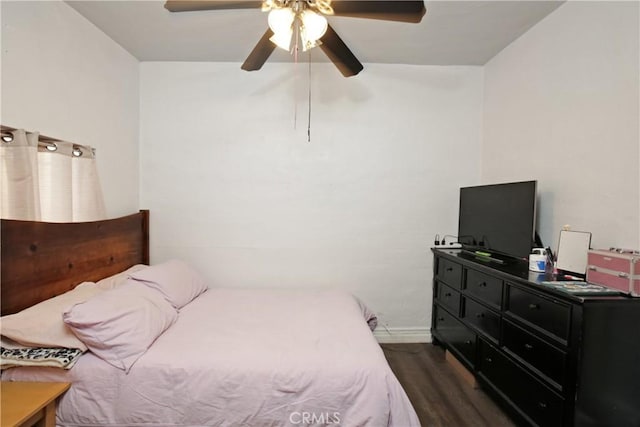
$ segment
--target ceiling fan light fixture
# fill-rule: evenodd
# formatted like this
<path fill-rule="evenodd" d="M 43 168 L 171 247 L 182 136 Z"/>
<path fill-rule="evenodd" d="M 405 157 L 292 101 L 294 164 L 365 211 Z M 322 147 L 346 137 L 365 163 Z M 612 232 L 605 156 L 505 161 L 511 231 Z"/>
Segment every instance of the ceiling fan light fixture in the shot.
<path fill-rule="evenodd" d="M 268 24 L 274 35 L 268 40 L 270 40 L 279 47 L 285 50 L 289 51 L 293 32 L 293 23 L 295 18 L 295 14 L 291 8 L 278 8 L 270 10 L 268 17 Z"/>
<path fill-rule="evenodd" d="M 277 8 L 270 11 L 268 17 L 268 24 L 271 30 L 276 34 L 284 32 L 291 30 L 293 22 L 295 18 L 295 14 L 291 8 Z"/>
<path fill-rule="evenodd" d="M 325 17 L 311 10 L 307 9 L 300 10 L 289 7 L 273 8 L 269 11 L 268 22 L 270 28 L 274 34 L 269 40 L 284 50 L 290 51 L 291 43 L 295 25 L 302 43 L 302 50 L 306 51 L 321 44 L 319 40 L 327 30 L 328 24 Z"/>
<path fill-rule="evenodd" d="M 292 27 L 287 30 L 282 30 L 278 32 L 274 32 L 274 35 L 269 38 L 269 40 L 282 49 L 289 51 L 291 46 L 291 42 L 293 34 Z"/>
<path fill-rule="evenodd" d="M 306 9 L 301 14 L 302 27 L 301 30 L 301 37 L 303 44 L 303 52 L 320 44 L 319 39 L 326 33 L 328 25 L 327 21 L 325 17 L 310 10 Z"/>

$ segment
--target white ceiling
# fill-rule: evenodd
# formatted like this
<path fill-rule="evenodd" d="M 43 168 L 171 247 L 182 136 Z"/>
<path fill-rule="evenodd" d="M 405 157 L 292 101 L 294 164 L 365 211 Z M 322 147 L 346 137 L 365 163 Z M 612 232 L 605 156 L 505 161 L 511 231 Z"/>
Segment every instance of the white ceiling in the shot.
<path fill-rule="evenodd" d="M 342 17 L 328 17 L 331 25 L 362 63 L 384 63 L 434 65 L 483 65 L 510 43 L 562 4 L 564 1 L 481 1 L 435 1 L 425 0 L 427 12 L 421 23 L 412 24 Z M 170 13 L 163 7 L 164 1 L 149 0 L 139 1 L 67 0 L 68 4 L 141 61 L 190 61 L 243 62 L 267 28 L 267 15 L 258 9 Z M 291 55 L 277 48 L 268 61 L 292 61 Z M 321 50 L 313 49 L 312 60 L 317 61 L 327 60 Z"/>

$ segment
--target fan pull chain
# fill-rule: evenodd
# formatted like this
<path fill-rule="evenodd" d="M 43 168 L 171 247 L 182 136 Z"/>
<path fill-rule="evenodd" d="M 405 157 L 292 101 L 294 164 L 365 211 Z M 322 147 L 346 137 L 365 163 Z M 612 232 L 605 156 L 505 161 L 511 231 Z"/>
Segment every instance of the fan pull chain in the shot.
<path fill-rule="evenodd" d="M 299 74 L 298 70 L 297 61 L 295 61 L 294 66 L 294 118 L 293 129 L 296 130 L 297 128 L 297 110 L 298 102 L 297 104 L 298 82 L 298 74 Z"/>
<path fill-rule="evenodd" d="M 310 136 L 311 114 L 311 52 L 309 49 L 308 54 L 309 61 L 308 74 L 308 129 L 307 127 L 308 142 L 310 142 Z"/>
<path fill-rule="evenodd" d="M 298 65 L 298 54 L 299 26 L 295 25 L 295 41 L 293 46 L 294 62 L 294 123 L 294 130 L 298 129 L 297 128 L 297 100 L 299 72 Z"/>

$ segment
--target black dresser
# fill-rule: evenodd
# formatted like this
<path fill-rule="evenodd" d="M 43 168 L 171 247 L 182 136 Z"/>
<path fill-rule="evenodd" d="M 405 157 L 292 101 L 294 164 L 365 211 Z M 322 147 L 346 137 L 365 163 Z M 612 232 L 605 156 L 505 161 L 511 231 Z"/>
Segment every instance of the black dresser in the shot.
<path fill-rule="evenodd" d="M 541 285 L 542 281 L 553 279 L 545 274 L 529 272 L 527 262 L 516 260 L 500 264 L 457 250 L 433 249 L 434 259 L 432 334 L 434 343 L 443 346 L 458 358 L 476 377 L 483 389 L 502 405 L 519 424 L 546 426 L 640 426 L 640 299 L 623 296 L 577 296 Z"/>

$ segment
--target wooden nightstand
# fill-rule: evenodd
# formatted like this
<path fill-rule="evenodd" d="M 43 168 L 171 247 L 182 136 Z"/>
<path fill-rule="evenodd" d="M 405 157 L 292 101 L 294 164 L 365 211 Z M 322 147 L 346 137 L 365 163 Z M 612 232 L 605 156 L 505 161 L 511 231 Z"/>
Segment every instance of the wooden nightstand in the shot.
<path fill-rule="evenodd" d="M 0 424 L 2 427 L 25 426 L 34 426 L 55 427 L 56 419 L 56 399 L 61 395 L 70 387 L 70 383 L 23 382 L 2 382 L 0 385 L 1 404 L 0 405 Z"/>

